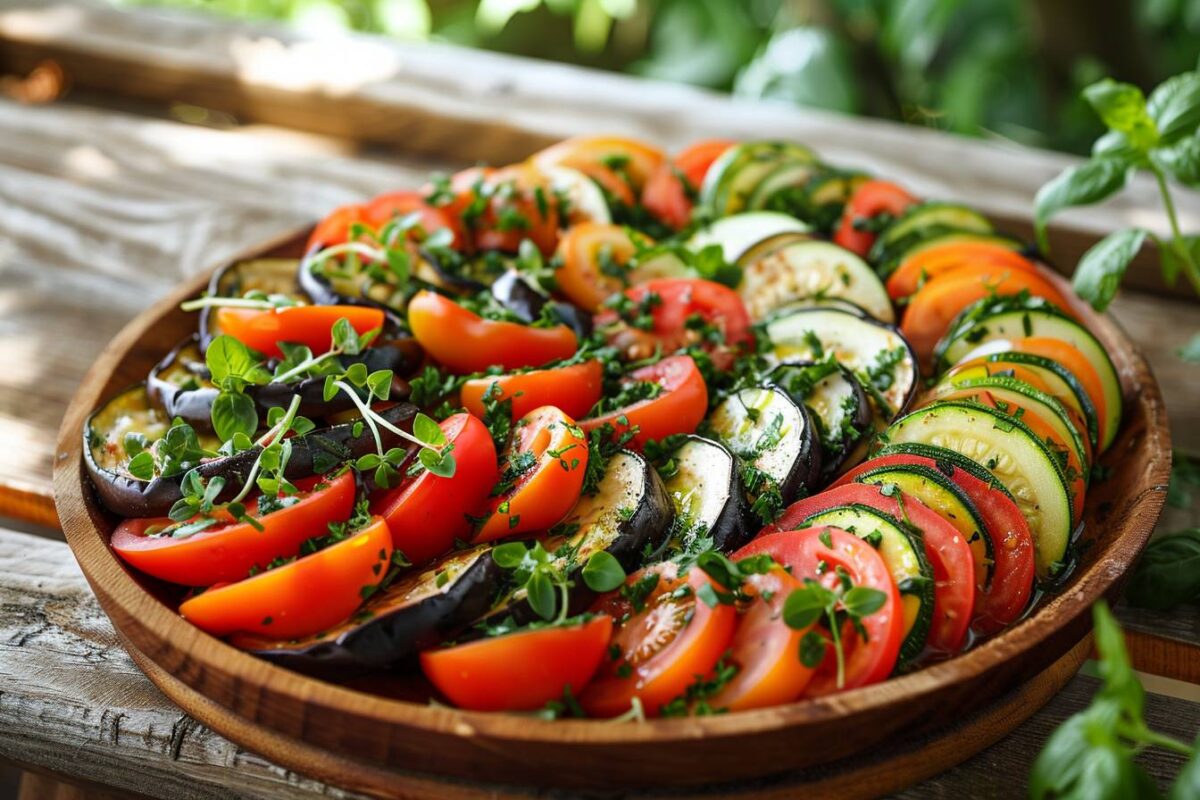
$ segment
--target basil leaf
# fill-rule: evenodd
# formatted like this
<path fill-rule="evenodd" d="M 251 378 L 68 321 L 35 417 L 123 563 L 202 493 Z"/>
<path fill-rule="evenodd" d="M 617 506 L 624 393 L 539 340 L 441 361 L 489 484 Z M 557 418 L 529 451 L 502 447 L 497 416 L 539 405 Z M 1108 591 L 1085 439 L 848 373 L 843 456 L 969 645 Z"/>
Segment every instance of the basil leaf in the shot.
<path fill-rule="evenodd" d="M 377 398 L 381 401 L 387 401 L 390 396 L 391 387 L 393 379 L 393 372 L 390 370 L 379 370 L 368 375 L 367 386 L 371 396 Z"/>
<path fill-rule="evenodd" d="M 359 341 L 357 332 L 346 317 L 340 317 L 333 325 L 331 329 L 331 336 L 333 347 L 348 355 L 357 355 L 359 351 Z"/>
<path fill-rule="evenodd" d="M 456 462 L 454 457 L 447 449 L 440 454 L 428 449 L 422 448 L 418 456 L 422 465 L 431 473 L 439 477 L 448 478 L 453 477 L 456 471 Z"/>
<path fill-rule="evenodd" d="M 1035 199 L 1035 223 L 1039 246 L 1044 250 L 1048 249 L 1046 226 L 1052 215 L 1066 208 L 1099 202 L 1121 189 L 1127 184 L 1132 171 L 1130 161 L 1114 156 L 1103 156 L 1068 168 L 1040 188 Z"/>
<path fill-rule="evenodd" d="M 241 433 L 247 436 L 252 436 L 258 428 L 258 416 L 254 401 L 249 397 L 241 393 L 221 392 L 214 401 L 210 412 L 214 430 L 222 440 L 229 440 L 236 434 Z"/>
<path fill-rule="evenodd" d="M 555 594 L 555 589 L 553 583 L 543 571 L 536 571 L 530 578 L 526 585 L 528 602 L 533 610 L 542 618 L 548 620 L 554 618 L 557 604 Z"/>
<path fill-rule="evenodd" d="M 352 384 L 357 387 L 361 387 L 365 386 L 369 376 L 367 366 L 359 361 L 348 367 L 345 373 L 346 379 Z"/>
<path fill-rule="evenodd" d="M 605 551 L 599 551 L 592 554 L 584 566 L 581 573 L 585 584 L 595 592 L 607 592 L 616 589 L 625 582 L 626 574 L 620 563 L 612 554 Z"/>
<path fill-rule="evenodd" d="M 1200 124 L 1200 72 L 1192 71 L 1169 78 L 1152 91 L 1147 102 L 1147 111 L 1157 125 L 1162 143 L 1170 144 L 1182 136 L 1194 132 Z"/>
<path fill-rule="evenodd" d="M 227 335 L 220 335 L 211 342 L 205 353 L 206 364 L 211 374 L 211 381 L 220 387 L 231 378 L 240 378 L 248 375 L 257 364 L 246 346 L 234 337 Z"/>
<path fill-rule="evenodd" d="M 1182 139 L 1170 146 L 1156 149 L 1151 154 L 1151 159 L 1158 166 L 1181 183 L 1194 188 L 1200 187 L 1200 133 Z"/>
<path fill-rule="evenodd" d="M 1073 276 L 1073 286 L 1077 294 L 1092 305 L 1098 311 L 1104 311 L 1114 298 L 1128 266 L 1139 251 L 1147 235 L 1146 231 L 1139 229 L 1127 229 L 1110 234 L 1093 246 L 1081 257 Z"/>
<path fill-rule="evenodd" d="M 149 451 L 142 450 L 131 459 L 126 466 L 126 471 L 131 475 L 141 481 L 149 481 L 153 479 L 155 474 L 155 465 L 153 457 Z"/>
<path fill-rule="evenodd" d="M 418 413 L 413 422 L 413 434 L 420 442 L 433 446 L 441 446 L 447 441 L 443 431 L 435 420 L 423 413 Z"/>
<path fill-rule="evenodd" d="M 825 599 L 816 589 L 821 588 L 812 583 L 803 588 L 794 590 L 785 601 L 783 611 L 783 618 L 786 625 L 791 628 L 800 630 L 810 627 L 818 620 L 825 609 L 826 604 Z"/>
<path fill-rule="evenodd" d="M 1108 77 L 1085 88 L 1082 94 L 1109 129 L 1122 133 L 1135 149 L 1144 151 L 1155 145 L 1158 139 L 1158 129 L 1147 111 L 1145 98 L 1139 88 L 1131 84 L 1117 82 Z"/>
<path fill-rule="evenodd" d="M 1192 745 L 1196 753 L 1184 766 L 1168 793 L 1167 800 L 1192 800 L 1200 796 L 1200 738 Z"/>
<path fill-rule="evenodd" d="M 492 554 L 493 561 L 499 566 L 506 569 L 515 569 L 522 561 L 526 553 L 526 548 L 524 544 L 520 542 L 510 542 L 493 547 Z"/>
<path fill-rule="evenodd" d="M 1106 603 L 1098 602 L 1093 606 L 1094 636 L 1094 645 L 1098 654 L 1097 670 L 1105 682 L 1097 697 L 1112 699 L 1119 704 L 1125 714 L 1135 718 L 1141 718 L 1144 706 L 1144 690 L 1133 670 L 1126 648 L 1123 634 Z"/>
<path fill-rule="evenodd" d="M 866 586 L 855 586 L 847 591 L 842 599 L 843 608 L 852 616 L 860 618 L 874 613 L 881 609 L 887 600 L 887 596 L 882 591 Z"/>
<path fill-rule="evenodd" d="M 799 646 L 799 659 L 804 666 L 814 669 L 822 663 L 825 657 L 827 642 L 821 635 L 814 630 L 809 630 L 801 639 Z"/>
<path fill-rule="evenodd" d="M 1194 528 L 1156 539 L 1147 546 L 1135 568 L 1126 591 L 1126 599 L 1132 606 L 1157 610 L 1168 610 L 1182 604 L 1195 601 L 1200 595 L 1200 528 Z"/>
<path fill-rule="evenodd" d="M 327 375 L 323 387 L 323 398 L 324 402 L 330 402 L 341 390 L 336 381 L 336 377 L 332 375 Z"/>

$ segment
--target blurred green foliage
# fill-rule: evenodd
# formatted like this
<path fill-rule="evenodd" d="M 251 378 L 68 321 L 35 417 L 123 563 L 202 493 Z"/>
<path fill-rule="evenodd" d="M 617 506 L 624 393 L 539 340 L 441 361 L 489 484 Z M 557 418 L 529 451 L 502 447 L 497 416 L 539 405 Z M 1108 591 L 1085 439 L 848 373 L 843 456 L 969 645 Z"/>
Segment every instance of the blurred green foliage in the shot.
<path fill-rule="evenodd" d="M 986 135 L 1081 153 L 1101 131 L 1100 123 L 1080 98 L 1080 89 L 1105 74 L 1147 89 L 1169 75 L 1195 67 L 1200 50 L 1200 0 L 723 0 L 112 0 L 117 3 L 190 7 L 246 18 L 284 20 L 308 30 L 353 29 L 412 39 L 430 39 L 627 72 L 725 90 L 741 95 L 893 119 L 974 135 Z"/>

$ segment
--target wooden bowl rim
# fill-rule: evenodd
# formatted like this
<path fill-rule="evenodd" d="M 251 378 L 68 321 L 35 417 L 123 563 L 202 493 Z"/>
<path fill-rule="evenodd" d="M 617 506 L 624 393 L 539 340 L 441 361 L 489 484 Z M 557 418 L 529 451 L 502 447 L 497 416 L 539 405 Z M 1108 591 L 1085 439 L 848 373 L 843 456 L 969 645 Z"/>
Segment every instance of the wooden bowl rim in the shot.
<path fill-rule="evenodd" d="M 241 685 L 263 687 L 283 699 L 317 712 L 328 709 L 370 718 L 372 722 L 407 726 L 413 729 L 462 736 L 488 736 L 528 744 L 569 742 L 580 745 L 607 745 L 727 737 L 817 723 L 833 718 L 879 711 L 898 699 L 912 700 L 985 673 L 995 664 L 1030 650 L 1062 629 L 1110 590 L 1136 558 L 1153 530 L 1153 522 L 1134 521 L 1106 550 L 1105 558 L 1069 580 L 1066 588 L 1017 625 L 954 658 L 881 683 L 822 698 L 803 700 L 782 706 L 710 716 L 647 720 L 637 725 L 615 725 L 602 720 L 547 720 L 507 713 L 474 712 L 395 699 L 334 684 L 280 667 L 242 651 L 194 627 L 139 585 L 112 552 L 97 522 L 82 463 L 82 422 L 101 401 L 102 388 L 127 352 L 154 324 L 203 287 L 214 270 L 227 263 L 264 255 L 307 234 L 309 226 L 280 236 L 220 262 L 184 284 L 130 321 L 96 359 L 72 400 L 59 431 L 54 471 L 55 500 L 65 536 L 89 581 L 160 640 L 175 644 L 197 665 L 227 675 Z M 1152 485 L 1132 500 L 1130 509 L 1149 512 L 1137 518 L 1156 520 L 1164 502 L 1171 461 L 1170 434 L 1162 395 L 1142 353 L 1114 321 L 1076 303 L 1076 309 L 1099 339 L 1122 344 L 1124 352 L 1114 353 L 1120 375 L 1134 381 L 1122 389 L 1128 406 L 1137 404 L 1145 408 Z M 1057 274 L 1050 276 L 1064 288 L 1068 284 Z M 155 613 L 140 613 L 149 600 Z"/>

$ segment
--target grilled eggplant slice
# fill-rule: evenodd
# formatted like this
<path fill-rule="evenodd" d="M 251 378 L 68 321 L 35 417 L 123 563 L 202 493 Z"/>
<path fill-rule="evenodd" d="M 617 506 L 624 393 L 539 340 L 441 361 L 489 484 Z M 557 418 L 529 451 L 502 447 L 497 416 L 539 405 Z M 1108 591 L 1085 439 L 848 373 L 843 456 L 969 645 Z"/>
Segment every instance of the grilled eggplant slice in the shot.
<path fill-rule="evenodd" d="M 456 270 L 443 260 L 448 257 L 428 250 L 410 249 L 410 273 L 402 285 L 387 269 L 360 263 L 357 269 L 347 269 L 343 262 L 329 263 L 311 254 L 299 262 L 295 275 L 296 282 L 317 304 L 332 305 L 336 304 L 367 305 L 397 312 L 403 311 L 411 294 L 419 288 L 429 288 L 453 294 L 474 294 L 487 289 L 487 285 L 471 273 L 472 262 L 458 261 Z M 483 264 L 484 270 L 491 270 L 491 265 Z"/>
<path fill-rule="evenodd" d="M 716 548 L 724 552 L 732 552 L 747 542 L 752 534 L 736 460 L 727 447 L 713 440 L 690 434 L 671 455 L 668 463 L 674 470 L 663 482 L 673 503 L 676 517 L 687 531 L 702 529 L 711 537 Z"/>
<path fill-rule="evenodd" d="M 852 453 L 872 432 L 872 408 L 868 397 L 861 384 L 849 370 L 832 360 L 817 362 L 790 362 L 778 365 L 769 375 L 769 380 L 784 391 L 796 402 L 805 405 L 816 427 L 821 448 L 821 482 L 826 483 L 839 472 Z"/>
<path fill-rule="evenodd" d="M 777 386 L 743 389 L 730 395 L 713 410 L 705 423 L 715 437 L 747 465 L 764 474 L 778 487 L 784 503 L 789 503 L 808 489 L 815 488 L 820 475 L 820 452 L 815 428 L 805 407 L 795 402 Z"/>
<path fill-rule="evenodd" d="M 311 298 L 296 281 L 297 260 L 293 259 L 256 259 L 234 263 L 214 273 L 207 289 L 207 295 L 223 297 L 240 297 L 250 290 L 258 290 L 268 294 L 286 295 L 300 302 L 313 302 Z M 221 333 L 217 324 L 215 310 L 210 307 L 201 310 L 199 321 L 199 338 L 202 352 L 212 340 Z"/>
<path fill-rule="evenodd" d="M 182 495 L 181 482 L 186 469 L 171 475 L 142 480 L 129 472 L 129 456 L 125 447 L 125 436 L 132 433 L 141 434 L 149 445 L 163 438 L 170 427 L 170 419 L 151 403 L 144 384 L 139 384 L 118 395 L 91 415 L 85 424 L 83 433 L 85 466 L 101 501 L 110 511 L 125 517 L 163 516 Z M 356 437 L 354 421 L 316 430 L 294 440 L 285 475 L 292 480 L 331 470 L 339 464 L 370 452 L 375 445 L 370 431 L 361 429 Z M 245 482 L 257 457 L 258 448 L 252 448 L 233 455 L 202 460 L 195 465 L 204 479 L 219 475 L 226 479 L 226 488 L 217 500 L 224 501 L 234 496 Z M 401 403 L 379 413 L 396 427 L 410 424 L 417 411 L 411 404 Z M 380 433 L 385 448 L 399 445 L 399 437 L 385 429 Z M 199 445 L 204 449 L 215 453 L 220 443 L 208 436 L 200 436 Z"/>
<path fill-rule="evenodd" d="M 500 582 L 501 571 L 492 558 L 490 544 L 450 553 L 428 567 L 401 575 L 385 589 L 373 595 L 360 611 L 337 627 L 302 639 L 282 641 L 249 634 L 235 635 L 230 641 L 234 645 L 287 668 L 318 675 L 347 675 L 390 666 L 417 652 L 455 634 L 486 611 L 491 603 Z"/>
<path fill-rule="evenodd" d="M 849 301 L 862 308 L 874 318 L 890 323 L 896 320 L 892 305 L 883 284 L 869 265 L 854 253 L 831 243 L 814 240 L 800 240 L 785 244 L 748 262 L 742 262 L 743 276 L 738 291 L 752 319 L 763 319 L 773 311 L 791 301 L 809 298 L 820 299 L 837 298 Z"/>
<path fill-rule="evenodd" d="M 563 323 L 569 326 L 581 340 L 586 339 L 592 332 L 592 316 L 572 304 L 552 300 L 537 289 L 515 270 L 507 270 L 495 280 L 491 287 L 491 293 L 497 301 L 527 324 L 531 324 L 540 318 L 549 304 L 554 315 Z"/>

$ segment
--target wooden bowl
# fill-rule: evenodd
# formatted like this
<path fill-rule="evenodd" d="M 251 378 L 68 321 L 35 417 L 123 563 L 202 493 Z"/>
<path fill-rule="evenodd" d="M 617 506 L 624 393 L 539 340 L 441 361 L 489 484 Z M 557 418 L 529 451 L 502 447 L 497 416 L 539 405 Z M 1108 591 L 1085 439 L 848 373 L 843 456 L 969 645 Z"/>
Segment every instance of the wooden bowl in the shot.
<path fill-rule="evenodd" d="M 1144 358 L 1114 323 L 1080 306 L 1077 310 L 1106 347 L 1119 371 L 1127 408 L 1121 431 L 1103 460 L 1113 474 L 1093 486 L 1086 501 L 1084 545 L 1076 571 L 1059 594 L 1044 601 L 1028 619 L 954 659 L 876 685 L 825 698 L 757 711 L 625 725 L 583 720 L 546 721 L 510 715 L 466 712 L 374 694 L 307 677 L 245 654 L 184 621 L 114 556 L 107 543 L 115 520 L 98 506 L 82 464 L 82 423 L 92 409 L 125 386 L 140 380 L 171 345 L 192 331 L 196 317 L 178 310 L 180 301 L 201 291 L 206 281 L 198 278 L 135 318 L 99 356 L 73 400 L 60 429 L 54 479 L 56 505 L 68 541 L 107 614 L 143 668 L 170 697 L 251 750 L 259 747 L 294 768 L 388 797 L 430 784 L 404 784 L 401 775 L 442 776 L 511 785 L 604 788 L 694 786 L 778 775 L 880 749 L 934 729 L 947 728 L 1005 696 L 1017 703 L 1010 714 L 993 715 L 991 738 L 968 737 L 909 774 L 927 774 L 961 760 L 1020 722 L 1056 691 L 1084 658 L 1092 603 L 1114 593 L 1150 535 L 1164 501 L 1172 455 L 1163 398 Z M 306 230 L 248 252 L 241 257 L 299 257 Z M 278 742 L 302 742 L 291 754 Z"/>

